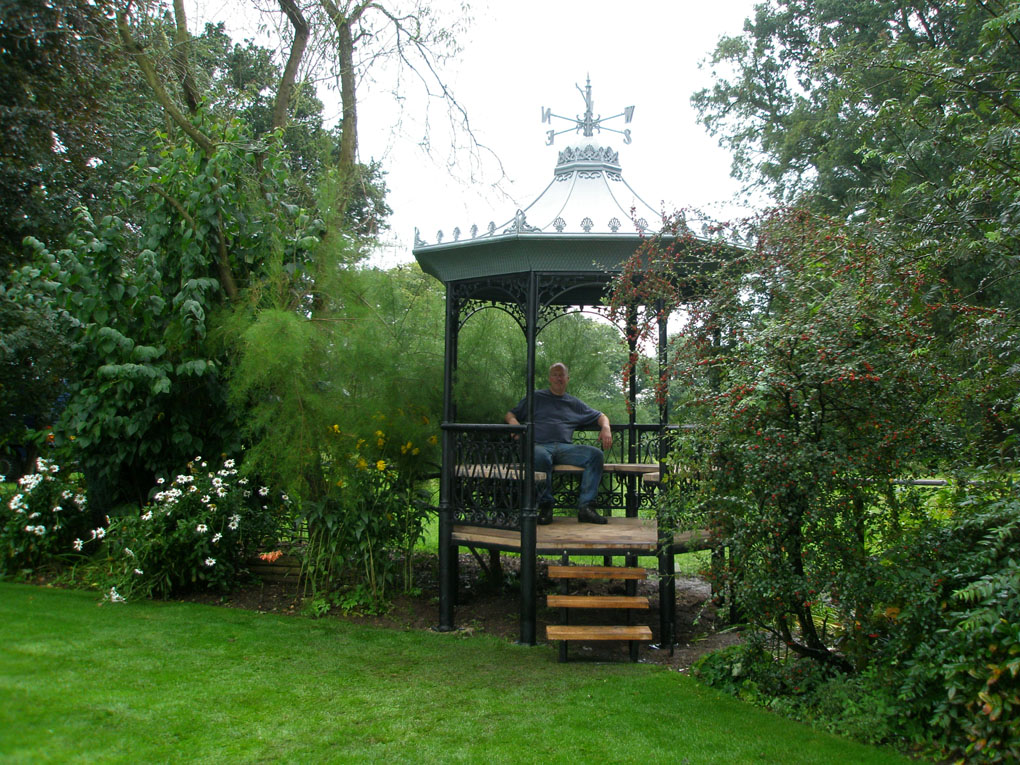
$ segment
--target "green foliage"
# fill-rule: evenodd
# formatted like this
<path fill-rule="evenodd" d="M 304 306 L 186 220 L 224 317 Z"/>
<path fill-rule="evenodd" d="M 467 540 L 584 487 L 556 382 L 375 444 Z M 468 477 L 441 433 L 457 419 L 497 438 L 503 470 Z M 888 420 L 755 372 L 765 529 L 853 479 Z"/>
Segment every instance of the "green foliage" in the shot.
<path fill-rule="evenodd" d="M 31 470 L 35 448 L 40 433 L 53 424 L 59 414 L 60 399 L 70 367 L 68 359 L 69 345 L 61 329 L 59 318 L 52 308 L 41 302 L 15 302 L 4 285 L 0 283 L 0 464 L 4 464 L 3 471 L 13 478 Z"/>
<path fill-rule="evenodd" d="M 235 586 L 246 571 L 245 563 L 263 544 L 274 541 L 291 514 L 288 497 L 272 497 L 267 487 L 254 487 L 247 478 L 239 477 L 234 459 L 226 459 L 221 467 L 211 466 L 201 457 L 197 457 L 171 479 L 158 478 L 157 483 L 162 487 L 143 508 L 113 518 L 104 533 L 106 564 L 110 572 L 107 599 L 115 601 L 168 595 L 195 589 L 226 591 Z"/>
<path fill-rule="evenodd" d="M 292 496 L 318 501 L 327 487 L 322 457 L 331 447 L 335 424 L 345 433 L 371 434 L 377 427 L 376 415 L 383 412 L 397 423 L 416 416 L 438 421 L 441 409 L 442 332 L 434 324 L 443 304 L 434 285 L 417 268 L 384 272 L 354 269 L 344 258 L 358 256 L 331 239 L 317 249 L 312 280 L 317 287 L 308 316 L 294 310 L 280 291 L 249 292 L 250 303 L 224 315 L 216 339 L 231 352 L 231 405 L 247 412 L 243 431 L 250 442 L 247 463 L 276 485 L 285 486 Z M 397 432 L 390 428 L 390 437 L 401 444 L 417 434 Z M 439 462 L 434 451 L 429 458 Z"/>
<path fill-rule="evenodd" d="M 985 484 L 959 491 L 952 499 L 957 510 L 947 521 L 927 526 L 888 554 L 882 584 L 885 604 L 880 663 L 900 679 L 899 692 L 913 736 L 976 762 L 1011 762 L 1020 757 L 1020 722 L 1017 710 L 1020 699 L 1020 576 L 1016 550 L 1020 537 L 1020 500 L 1014 487 Z"/>
<path fill-rule="evenodd" d="M 692 97 L 703 123 L 734 151 L 734 174 L 765 187 L 776 198 L 847 218 L 881 220 L 898 247 L 939 264 L 941 274 L 975 304 L 1018 307 L 1020 275 L 1013 257 L 1020 234 L 1015 176 L 1018 147 L 1020 49 L 1015 1 L 998 4 L 928 0 L 907 6 L 890 0 L 833 3 L 798 0 L 774 0 L 759 4 L 741 36 L 721 40 L 710 62 L 716 83 Z"/>
<path fill-rule="evenodd" d="M 810 660 L 789 655 L 778 657 L 752 637 L 748 642 L 706 655 L 694 667 L 694 675 L 707 684 L 788 718 L 799 720 L 848 738 L 868 743 L 905 745 L 903 734 L 897 727 L 904 710 L 887 678 L 883 676 L 887 668 L 869 668 L 860 674 L 846 674 L 832 671 Z"/>
<path fill-rule="evenodd" d="M 0 274 L 21 262 L 20 244 L 23 236 L 45 230 L 58 237 L 68 230 L 72 208 L 83 203 L 104 184 L 96 182 L 102 171 L 97 171 L 95 158 L 108 157 L 107 142 L 113 124 L 104 105 L 106 94 L 116 76 L 118 62 L 110 49 L 109 3 L 80 0 L 4 0 L 0 5 L 0 154 Z"/>
<path fill-rule="evenodd" d="M 405 593 L 412 589 L 412 555 L 429 513 L 431 494 L 421 486 L 424 476 L 432 470 L 426 460 L 434 454 L 438 438 L 427 416 L 418 417 L 416 422 L 399 412 L 397 418 L 377 415 L 378 429 L 364 434 L 343 432 L 338 424 L 332 427 L 329 455 L 323 463 L 327 474 L 327 489 L 322 501 L 306 503 L 305 519 L 310 537 L 304 566 L 305 584 L 314 597 L 333 593 L 333 601 L 344 610 L 383 610 L 393 587 L 399 585 Z M 401 434 L 397 441 L 387 434 L 384 428 Z"/>
<path fill-rule="evenodd" d="M 467 422 L 502 422 L 504 414 L 525 394 L 525 337 L 518 323 L 502 310 L 490 309 L 474 314 L 462 327 L 458 340 L 459 349 L 455 397 L 459 420 Z M 536 373 L 534 383 L 536 388 L 548 387 L 548 367 L 557 362 L 564 362 L 570 371 L 569 392 L 609 416 L 611 421 L 618 424 L 627 421 L 626 400 L 620 371 L 627 361 L 627 349 L 620 332 L 613 326 L 578 313 L 572 313 L 558 318 L 542 328 L 536 350 Z M 642 407 L 638 422 L 657 422 L 657 415 Z"/>
<path fill-rule="evenodd" d="M 257 160 L 238 125 L 226 126 L 217 152 L 209 159 L 187 147 L 166 143 L 159 166 L 141 167 L 121 185 L 127 199 L 145 205 L 146 215 L 140 235 L 121 218 L 108 215 L 96 223 L 86 210 L 78 209 L 75 230 L 62 250 L 52 252 L 38 240 L 27 240 L 35 255 L 34 264 L 17 272 L 10 295 L 28 306 L 48 297 L 68 334 L 72 361 L 82 372 L 66 381 L 70 398 L 57 433 L 72 443 L 88 478 L 93 501 L 107 507 L 123 499 L 142 503 L 157 473 L 165 473 L 195 453 L 232 451 L 238 445 L 235 414 L 227 407 L 222 375 L 224 357 L 207 344 L 210 318 L 231 292 L 269 273 L 301 273 L 307 261 L 307 251 L 317 243 L 322 224 L 285 201 L 284 178 L 274 153 L 261 161 L 263 171 L 257 189 L 245 179 L 255 177 Z"/>
<path fill-rule="evenodd" d="M 283 292 L 266 290 L 248 297 L 261 302 L 225 314 L 217 336 L 232 351 L 231 402 L 248 413 L 243 428 L 250 445 L 247 464 L 272 485 L 282 486 L 300 502 L 309 539 L 304 577 L 312 598 L 326 608 L 333 603 L 379 610 L 398 582 L 408 589 L 411 553 L 421 534 L 426 509 L 423 482 L 439 468 L 438 439 L 435 424 L 440 419 L 442 368 L 442 300 L 435 285 L 417 269 L 399 269 L 389 272 L 356 269 L 350 264 L 358 255 L 328 240 L 318 248 L 311 278 L 317 289 L 305 316 L 286 306 Z"/>
<path fill-rule="evenodd" d="M 0 575 L 17 574 L 25 570 L 36 570 L 72 556 L 72 541 L 77 539 L 76 548 L 81 549 L 80 537 L 89 535 L 87 531 L 93 524 L 80 474 L 63 471 L 56 462 L 39 458 L 35 466 L 36 472 L 27 473 L 18 479 L 16 486 L 0 483 Z"/>
<path fill-rule="evenodd" d="M 939 50 L 968 65 L 989 70 L 998 68 L 981 55 L 979 32 L 990 11 L 967 3 L 927 0 L 905 7 L 891 0 L 853 0 L 839 3 L 804 0 L 772 0 L 756 5 L 754 17 L 746 21 L 743 35 L 721 39 L 709 62 L 715 83 L 691 97 L 703 123 L 733 151 L 735 174 L 748 180 L 760 179 L 780 200 L 797 201 L 806 193 L 823 205 L 848 205 L 863 189 L 877 190 L 880 184 L 889 186 L 897 170 L 940 178 L 955 159 L 949 152 L 939 156 L 926 125 L 909 120 L 876 132 L 870 120 L 886 105 L 899 99 L 927 98 L 927 94 L 912 89 L 908 74 L 917 58 Z M 913 155 L 899 166 L 883 165 L 868 149 L 888 148 Z M 874 67 L 875 57 L 885 57 L 898 66 Z M 966 101 L 967 93 L 961 88 L 956 94 Z M 932 106 L 941 105 L 936 95 Z"/>
<path fill-rule="evenodd" d="M 872 648 L 858 630 L 843 631 L 837 651 L 819 608 L 823 605 L 843 626 L 862 625 L 874 599 L 873 585 L 880 574 L 874 558 L 916 516 L 916 503 L 895 482 L 951 457 L 964 457 L 944 403 L 953 398 L 954 366 L 962 362 L 935 340 L 934 323 L 953 323 L 961 336 L 968 336 L 967 316 L 938 301 L 939 287 L 877 242 L 805 213 L 788 211 L 764 219 L 756 230 L 757 244 L 740 253 L 709 252 L 700 263 L 688 256 L 692 242 L 681 234 L 637 256 L 666 278 L 619 282 L 617 299 L 625 302 L 636 288 L 644 302 L 661 297 L 674 306 L 697 289 L 685 307 L 689 319 L 671 346 L 669 385 L 688 394 L 682 417 L 697 428 L 682 432 L 671 461 L 679 470 L 670 501 L 678 523 L 686 528 L 712 527 L 731 549 L 731 566 L 724 573 L 749 619 L 803 655 L 838 664 L 865 666 Z"/>
<path fill-rule="evenodd" d="M 787 652 L 767 647 L 757 633 L 745 645 L 707 656 L 698 666 L 695 673 L 708 684 L 775 711 L 863 741 L 908 746 L 968 762 L 1015 762 L 1020 751 L 1020 735 L 1016 711 L 1020 698 L 1020 583 L 1016 550 L 1020 535 L 1020 499 L 1013 484 L 973 483 L 947 497 L 952 514 L 909 531 L 897 545 L 878 556 L 880 571 L 872 613 L 865 630 L 870 635 L 871 661 L 861 672 L 850 674 L 829 671 Z"/>

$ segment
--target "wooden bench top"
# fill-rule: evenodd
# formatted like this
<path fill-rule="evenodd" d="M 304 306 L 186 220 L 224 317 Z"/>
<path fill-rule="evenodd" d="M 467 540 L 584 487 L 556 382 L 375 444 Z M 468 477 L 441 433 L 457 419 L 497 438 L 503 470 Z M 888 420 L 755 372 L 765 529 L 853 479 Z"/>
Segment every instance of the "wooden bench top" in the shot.
<path fill-rule="evenodd" d="M 640 475 L 645 474 L 654 473 L 659 471 L 659 465 L 650 463 L 605 463 L 603 466 L 603 473 L 631 474 Z M 558 473 L 578 473 L 583 472 L 583 468 L 571 465 L 557 464 L 553 466 L 553 472 Z"/>
<path fill-rule="evenodd" d="M 479 478 L 509 480 L 523 480 L 524 472 L 515 465 L 495 464 L 462 464 L 456 466 L 456 476 L 467 478 Z M 658 481 L 659 465 L 650 463 L 604 463 L 602 472 L 607 473 L 627 475 L 641 475 L 646 482 Z M 553 466 L 553 473 L 583 473 L 583 468 L 577 466 L 561 464 L 557 464 Z M 535 471 L 535 480 L 545 480 L 546 474 L 540 471 Z"/>

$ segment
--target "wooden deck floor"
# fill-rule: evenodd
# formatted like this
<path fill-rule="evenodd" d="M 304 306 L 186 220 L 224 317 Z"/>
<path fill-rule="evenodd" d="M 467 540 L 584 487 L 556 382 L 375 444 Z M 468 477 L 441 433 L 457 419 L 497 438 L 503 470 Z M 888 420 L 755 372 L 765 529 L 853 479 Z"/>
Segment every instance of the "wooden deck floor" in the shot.
<path fill-rule="evenodd" d="M 537 526 L 537 554 L 556 555 L 566 552 L 573 554 L 624 554 L 655 555 L 657 544 L 657 523 L 653 519 L 610 517 L 606 525 L 580 523 L 573 517 L 555 517 L 551 524 Z M 511 530 L 491 529 L 472 526 L 455 525 L 453 529 L 453 541 L 462 546 L 520 552 L 520 532 Z M 678 552 L 712 548 L 706 530 L 674 535 L 674 550 Z"/>

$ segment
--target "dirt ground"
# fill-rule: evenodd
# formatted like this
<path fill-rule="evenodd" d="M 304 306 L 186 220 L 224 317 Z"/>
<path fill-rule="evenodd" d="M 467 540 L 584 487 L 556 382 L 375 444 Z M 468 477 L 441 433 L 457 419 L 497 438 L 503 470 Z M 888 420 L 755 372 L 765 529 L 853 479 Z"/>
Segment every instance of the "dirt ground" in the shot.
<path fill-rule="evenodd" d="M 636 612 L 633 623 L 651 626 L 654 643 L 640 647 L 639 661 L 664 665 L 686 673 L 695 661 L 706 653 L 740 642 L 740 633 L 729 627 L 713 603 L 709 585 L 697 577 L 678 577 L 676 584 L 676 644 L 673 650 L 657 647 L 659 636 L 659 597 L 656 571 L 650 570 L 648 579 L 638 583 L 638 594 L 648 595 L 650 610 Z M 460 588 L 454 616 L 458 637 L 489 634 L 511 641 L 519 640 L 519 593 L 516 556 L 503 556 L 501 581 L 498 586 L 487 580 L 479 563 L 469 554 L 460 557 Z M 439 621 L 437 564 L 435 556 L 423 556 L 415 567 L 415 584 L 420 594 L 398 596 L 387 613 L 380 615 L 343 614 L 336 608 L 324 617 L 398 630 L 433 630 Z M 190 601 L 285 615 L 301 613 L 301 598 L 295 584 L 259 582 L 228 595 L 198 594 L 185 598 Z M 581 643 L 570 642 L 569 661 L 629 661 L 628 644 L 621 642 Z M 558 592 L 558 584 L 550 581 L 547 575 L 548 561 L 540 560 L 538 575 L 539 598 L 537 635 L 539 643 L 545 643 L 545 625 L 559 623 L 559 610 L 545 608 L 545 594 Z M 571 584 L 572 594 L 625 594 L 623 582 L 584 581 Z M 624 624 L 626 618 L 620 613 L 596 611 L 572 619 L 573 623 Z"/>

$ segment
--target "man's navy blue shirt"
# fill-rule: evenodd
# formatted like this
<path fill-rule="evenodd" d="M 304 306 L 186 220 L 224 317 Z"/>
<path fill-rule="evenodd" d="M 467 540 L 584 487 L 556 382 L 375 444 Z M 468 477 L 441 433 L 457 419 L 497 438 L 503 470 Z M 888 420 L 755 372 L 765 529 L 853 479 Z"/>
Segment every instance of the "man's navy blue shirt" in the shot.
<path fill-rule="evenodd" d="M 570 443 L 575 429 L 594 425 L 602 413 L 592 408 L 577 398 L 568 394 L 557 396 L 547 389 L 534 391 L 535 443 Z M 524 423 L 526 419 L 526 396 L 511 411 L 520 423 Z"/>

